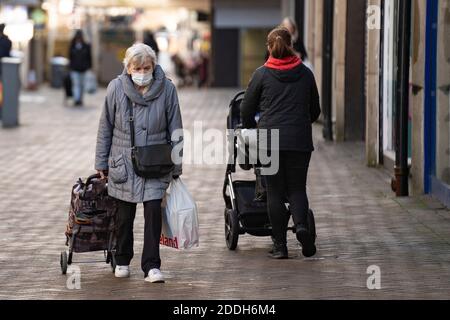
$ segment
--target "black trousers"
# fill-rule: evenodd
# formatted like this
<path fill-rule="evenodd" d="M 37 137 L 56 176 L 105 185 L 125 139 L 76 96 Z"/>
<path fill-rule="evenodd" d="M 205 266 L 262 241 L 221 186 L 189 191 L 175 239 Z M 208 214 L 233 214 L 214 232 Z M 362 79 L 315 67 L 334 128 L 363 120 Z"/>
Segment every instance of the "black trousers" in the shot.
<path fill-rule="evenodd" d="M 144 216 L 145 220 L 144 233 L 144 243 L 141 263 L 141 267 L 146 277 L 151 269 L 155 268 L 159 269 L 161 265 L 160 253 L 159 248 L 161 231 L 162 225 L 161 200 L 153 200 L 155 201 L 144 202 Z M 117 265 L 129 265 L 134 255 L 133 246 L 134 242 L 133 229 L 136 210 L 136 204 L 126 202 L 119 200 L 118 210 L 116 218 L 117 231 L 116 238 L 116 251 L 115 256 Z"/>
<path fill-rule="evenodd" d="M 306 225 L 307 221 L 307 214 L 309 210 L 309 204 L 306 189 L 308 169 L 311 157 L 311 153 L 300 152 L 296 151 L 280 151 L 280 155 L 279 159 L 280 163 L 278 174 L 264 176 L 266 182 L 267 192 L 267 201 L 269 217 L 272 225 L 273 239 L 280 244 L 287 244 L 287 227 L 289 219 L 285 205 L 286 200 L 290 205 L 290 209 L 295 225 L 302 224 Z"/>

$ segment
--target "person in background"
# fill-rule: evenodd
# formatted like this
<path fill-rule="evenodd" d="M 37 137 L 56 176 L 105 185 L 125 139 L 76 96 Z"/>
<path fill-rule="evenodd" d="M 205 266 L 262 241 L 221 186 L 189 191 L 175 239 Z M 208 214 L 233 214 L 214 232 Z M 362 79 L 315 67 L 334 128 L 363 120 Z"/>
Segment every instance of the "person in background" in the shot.
<path fill-rule="evenodd" d="M 4 57 L 9 57 L 11 52 L 12 44 L 11 40 L 4 34 L 5 26 L 5 24 L 0 24 L 0 59 Z M 1 75 L 1 62 L 0 64 L 0 77 Z M 0 79 L 1 81 L 1 77 Z"/>
<path fill-rule="evenodd" d="M 208 54 L 204 52 L 200 52 L 200 61 L 198 69 L 199 77 L 198 87 L 203 87 L 208 86 L 209 68 L 209 64 L 210 62 Z"/>
<path fill-rule="evenodd" d="M 2 75 L 2 69 L 1 59 L 5 57 L 9 57 L 11 52 L 12 44 L 11 40 L 4 34 L 5 24 L 0 24 L 0 108 L 3 102 L 3 96 Z M 1 113 L 1 108 L 0 111 Z"/>
<path fill-rule="evenodd" d="M 85 79 L 85 74 L 92 66 L 91 46 L 84 40 L 83 34 L 81 30 L 77 30 L 73 39 L 71 42 L 69 51 L 70 69 L 70 73 L 72 84 L 72 89 L 75 106 L 82 106 L 83 104 L 84 85 Z"/>
<path fill-rule="evenodd" d="M 175 74 L 178 79 L 178 86 L 181 87 L 185 86 L 187 82 L 187 74 L 188 72 L 185 63 L 178 53 L 175 53 L 171 58 L 172 61 L 175 67 Z"/>
<path fill-rule="evenodd" d="M 147 45 L 153 49 L 158 59 L 159 55 L 159 51 L 160 51 L 156 40 L 153 33 L 151 31 L 147 30 L 144 34 L 144 39 L 143 43 Z"/>
<path fill-rule="evenodd" d="M 287 196 L 296 229 L 296 236 L 302 247 L 302 252 L 305 257 L 314 256 L 316 252 L 315 239 L 308 228 L 307 217 L 309 206 L 306 187 L 309 164 L 313 150 L 312 124 L 317 120 L 321 112 L 319 95 L 314 75 L 310 69 L 306 67 L 294 51 L 290 32 L 285 27 L 278 27 L 270 32 L 267 39 L 267 44 L 270 56 L 266 64 L 256 70 L 249 84 L 241 105 L 241 116 L 243 128 L 249 129 L 254 128 L 269 130 L 279 130 L 279 150 L 269 150 L 273 152 L 279 152 L 279 171 L 274 175 L 264 175 L 267 188 L 267 206 L 273 234 L 273 248 L 271 252 L 271 258 L 278 259 L 288 259 L 286 213 L 285 200 Z M 260 120 L 256 123 L 255 116 L 260 112 Z"/>
<path fill-rule="evenodd" d="M 299 54 L 301 59 L 304 61 L 308 59 L 308 55 L 303 42 L 299 37 L 297 24 L 295 22 L 292 18 L 288 17 L 287 17 L 283 19 L 281 26 L 285 27 L 290 33 L 292 38 L 294 51 L 298 53 Z"/>

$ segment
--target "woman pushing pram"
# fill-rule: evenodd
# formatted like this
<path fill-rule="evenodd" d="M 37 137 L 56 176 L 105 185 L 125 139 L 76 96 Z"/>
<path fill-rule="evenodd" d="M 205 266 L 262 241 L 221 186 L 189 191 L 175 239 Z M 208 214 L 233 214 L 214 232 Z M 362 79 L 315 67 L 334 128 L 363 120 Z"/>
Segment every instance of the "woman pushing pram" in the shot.
<path fill-rule="evenodd" d="M 272 130 L 277 130 L 279 134 L 279 168 L 277 173 L 273 175 L 264 175 L 267 192 L 267 207 L 272 229 L 273 249 L 270 257 L 277 259 L 288 259 L 285 197 L 287 197 L 295 226 L 296 237 L 302 246 L 302 252 L 304 256 L 309 257 L 314 256 L 316 252 L 314 237 L 308 225 L 309 204 L 306 190 L 307 174 L 312 153 L 314 149 L 312 137 L 312 125 L 318 118 L 321 112 L 318 90 L 313 73 L 303 63 L 293 50 L 291 36 L 288 30 L 282 27 L 278 27 L 269 34 L 267 43 L 270 56 L 265 65 L 257 69 L 250 82 L 240 107 L 243 128 L 254 128 Z M 260 111 L 260 119 L 256 125 L 255 115 Z"/>

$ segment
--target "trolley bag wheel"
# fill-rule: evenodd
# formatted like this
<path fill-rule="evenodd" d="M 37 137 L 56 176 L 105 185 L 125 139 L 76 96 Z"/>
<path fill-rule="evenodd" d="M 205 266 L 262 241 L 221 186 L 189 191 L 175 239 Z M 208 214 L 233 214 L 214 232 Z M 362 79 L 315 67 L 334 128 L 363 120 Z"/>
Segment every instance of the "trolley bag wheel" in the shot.
<path fill-rule="evenodd" d="M 309 210 L 307 217 L 308 227 L 310 234 L 313 236 L 314 242 L 315 243 L 317 236 L 316 232 L 315 219 L 314 214 L 312 210 Z"/>
<path fill-rule="evenodd" d="M 116 267 L 116 261 L 114 253 L 110 252 L 107 254 L 110 255 L 110 262 L 112 271 L 114 274 Z"/>
<path fill-rule="evenodd" d="M 68 265 L 71 265 L 72 263 L 73 253 L 71 250 L 68 255 L 68 259 L 67 261 Z"/>
<path fill-rule="evenodd" d="M 231 209 L 225 209 L 224 218 L 225 216 L 225 238 L 227 246 L 229 250 L 234 251 L 237 247 L 239 235 L 239 222 L 238 217 L 236 211 L 235 211 Z"/>
<path fill-rule="evenodd" d="M 67 272 L 68 265 L 68 261 L 67 252 L 66 251 L 62 251 L 60 257 L 60 262 L 62 274 L 65 275 Z"/>

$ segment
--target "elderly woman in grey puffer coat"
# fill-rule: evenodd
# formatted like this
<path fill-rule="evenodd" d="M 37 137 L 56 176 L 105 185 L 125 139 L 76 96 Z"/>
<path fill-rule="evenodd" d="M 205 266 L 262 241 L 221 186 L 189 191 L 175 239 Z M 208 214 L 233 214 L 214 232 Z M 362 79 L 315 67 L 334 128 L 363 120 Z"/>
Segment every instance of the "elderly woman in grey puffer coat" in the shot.
<path fill-rule="evenodd" d="M 155 52 L 147 45 L 138 43 L 128 49 L 124 61 L 125 68 L 122 74 L 110 82 L 98 130 L 95 165 L 97 170 L 104 179 L 108 175 L 108 194 L 118 200 L 119 206 L 117 215 L 116 264 L 115 276 L 122 278 L 130 275 L 129 265 L 134 253 L 133 248 L 133 226 L 137 203 L 143 203 L 145 220 L 144 243 L 141 265 L 146 282 L 164 282 L 164 278 L 160 270 L 161 263 L 159 251 L 159 246 L 162 223 L 161 206 L 162 199 L 172 179 L 177 179 L 182 173 L 181 162 L 176 164 L 172 173 L 159 179 L 145 179 L 135 173 L 131 158 L 131 141 L 129 121 L 128 104 L 131 104 L 134 115 L 135 141 L 136 146 L 144 146 L 171 143 L 174 148 L 181 150 L 182 135 L 178 134 L 179 139 L 172 141 L 172 133 L 182 129 L 182 122 L 176 88 L 171 81 L 167 79 L 161 67 L 157 65 Z"/>

